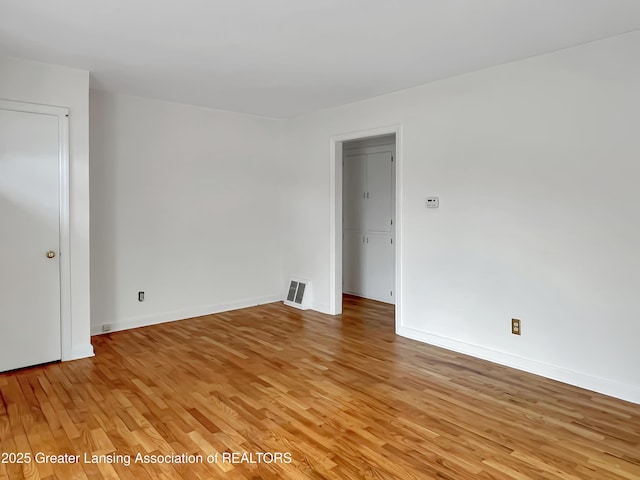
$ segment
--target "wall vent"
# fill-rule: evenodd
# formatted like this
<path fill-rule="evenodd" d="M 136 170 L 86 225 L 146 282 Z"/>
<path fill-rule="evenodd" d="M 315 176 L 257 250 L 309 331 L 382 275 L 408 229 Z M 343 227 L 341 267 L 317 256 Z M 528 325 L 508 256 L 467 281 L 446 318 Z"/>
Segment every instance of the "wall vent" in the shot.
<path fill-rule="evenodd" d="M 288 289 L 285 296 L 284 303 L 289 306 L 305 310 L 309 308 L 310 300 L 310 282 L 306 279 L 290 277 Z"/>

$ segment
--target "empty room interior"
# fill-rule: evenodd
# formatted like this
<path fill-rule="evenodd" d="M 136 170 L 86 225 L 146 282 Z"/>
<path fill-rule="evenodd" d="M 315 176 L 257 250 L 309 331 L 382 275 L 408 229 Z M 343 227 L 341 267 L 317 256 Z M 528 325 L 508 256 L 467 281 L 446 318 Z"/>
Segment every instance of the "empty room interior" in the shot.
<path fill-rule="evenodd" d="M 640 202 L 640 3 L 635 0 L 278 1 L 0 1 L 0 456 L 0 479 L 359 479 L 640 480 Z"/>

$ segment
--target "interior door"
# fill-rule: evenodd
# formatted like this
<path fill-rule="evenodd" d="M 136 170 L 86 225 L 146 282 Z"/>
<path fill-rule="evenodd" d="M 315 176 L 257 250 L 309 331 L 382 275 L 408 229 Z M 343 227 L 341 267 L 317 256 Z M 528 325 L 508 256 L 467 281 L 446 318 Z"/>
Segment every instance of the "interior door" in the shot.
<path fill-rule="evenodd" d="M 61 359 L 59 232 L 59 173 L 60 157 L 59 116 L 5 109 L 0 105 L 0 283 L 0 372 L 53 361 Z"/>
<path fill-rule="evenodd" d="M 364 228 L 365 218 L 364 214 L 365 202 L 366 178 L 365 168 L 366 162 L 366 155 L 351 155 L 344 157 L 343 172 L 343 229 L 352 230 L 361 230 Z"/>
<path fill-rule="evenodd" d="M 394 246 L 392 243 L 392 236 L 389 234 L 383 234 L 369 233 L 366 238 L 366 268 L 365 287 L 366 297 L 388 303 L 395 303 L 393 292 L 395 280 Z"/>
<path fill-rule="evenodd" d="M 378 232 L 391 232 L 391 224 L 393 200 L 392 195 L 392 173 L 393 167 L 392 160 L 392 156 L 390 152 L 382 152 L 367 155 L 366 166 L 367 202 L 365 223 L 367 230 Z"/>
<path fill-rule="evenodd" d="M 364 284 L 366 276 L 365 253 L 364 236 L 362 231 L 356 230 L 343 230 L 343 292 L 355 295 L 365 295 L 365 286 Z"/>

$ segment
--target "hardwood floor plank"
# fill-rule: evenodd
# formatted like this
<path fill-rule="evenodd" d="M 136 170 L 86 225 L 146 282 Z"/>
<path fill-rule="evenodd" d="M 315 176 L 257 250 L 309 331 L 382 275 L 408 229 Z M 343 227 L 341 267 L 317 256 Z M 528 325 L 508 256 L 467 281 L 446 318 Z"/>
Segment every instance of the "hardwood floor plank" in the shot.
<path fill-rule="evenodd" d="M 0 480 L 29 478 L 46 480 L 91 479 L 223 479 L 234 480 L 299 479 L 602 480 L 640 480 L 640 406 L 396 336 L 394 332 L 393 306 L 346 295 L 341 317 L 288 308 L 278 303 L 94 337 L 95 358 L 0 374 L 0 452 L 83 455 L 119 456 L 122 462 L 0 464 Z M 196 463 L 134 462 L 137 454 L 156 456 L 200 455 L 204 460 Z M 256 461 L 256 455 L 287 453 L 289 461 Z"/>

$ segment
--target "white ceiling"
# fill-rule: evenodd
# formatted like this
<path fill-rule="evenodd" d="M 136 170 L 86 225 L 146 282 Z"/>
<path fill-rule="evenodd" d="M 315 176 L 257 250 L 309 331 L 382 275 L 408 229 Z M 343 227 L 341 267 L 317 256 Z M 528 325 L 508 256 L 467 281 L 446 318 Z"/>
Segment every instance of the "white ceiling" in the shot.
<path fill-rule="evenodd" d="M 92 88 L 273 117 L 285 118 L 414 86 L 427 82 L 627 32 L 640 28 L 640 0 L 216 0 L 0 0 L 0 54 L 91 70 Z"/>

